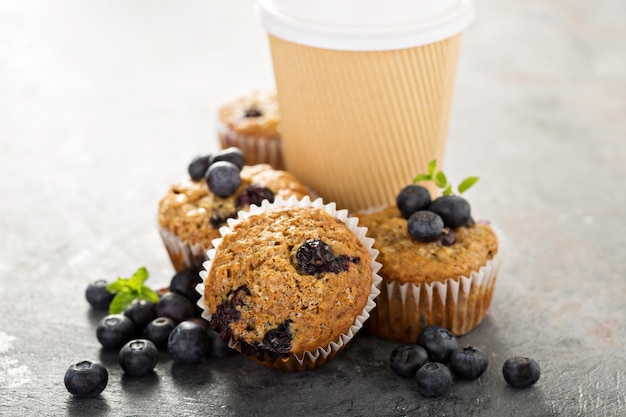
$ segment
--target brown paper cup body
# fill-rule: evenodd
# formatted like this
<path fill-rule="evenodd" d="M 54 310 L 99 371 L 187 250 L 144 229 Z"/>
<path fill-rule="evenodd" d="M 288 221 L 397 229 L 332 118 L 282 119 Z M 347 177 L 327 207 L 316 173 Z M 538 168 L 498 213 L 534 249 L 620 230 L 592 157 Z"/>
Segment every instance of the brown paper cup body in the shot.
<path fill-rule="evenodd" d="M 353 211 L 395 202 L 395 194 L 418 174 L 427 172 L 428 163 L 434 159 L 443 160 L 461 36 L 460 34 L 446 40 L 413 48 L 382 51 L 341 51 L 303 46 L 269 35 L 281 116 L 281 133 L 286 168 L 318 192 L 325 200 L 337 202 L 338 206 Z"/>

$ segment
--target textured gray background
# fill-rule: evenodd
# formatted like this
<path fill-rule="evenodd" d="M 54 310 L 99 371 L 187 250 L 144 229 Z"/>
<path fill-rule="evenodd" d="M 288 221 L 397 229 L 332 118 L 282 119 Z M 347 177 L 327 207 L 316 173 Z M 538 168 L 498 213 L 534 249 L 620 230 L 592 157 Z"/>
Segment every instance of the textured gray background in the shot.
<path fill-rule="evenodd" d="M 190 368 L 174 367 L 165 355 L 153 376 L 139 380 L 123 378 L 114 356 L 101 352 L 93 329 L 100 316 L 90 312 L 82 293 L 93 279 L 128 275 L 143 264 L 150 270 L 154 287 L 167 283 L 173 272 L 156 231 L 156 203 L 169 184 L 185 174 L 186 165 L 193 156 L 216 148 L 214 114 L 220 102 L 254 88 L 273 85 L 267 40 L 252 14 L 252 0 L 123 1 L 119 0 L 0 0 L 0 409 L 1 416 L 63 415 L 80 416 L 302 415 L 373 416 L 626 416 L 626 278 L 626 232 L 624 225 L 626 190 L 626 3 L 622 0 L 538 0 L 516 1 L 477 0 L 478 17 L 464 37 L 445 168 L 454 180 L 475 173 L 482 181 L 468 194 L 476 216 L 493 220 L 508 236 L 507 252 L 488 319 L 460 343 L 477 345 L 490 352 L 490 368 L 477 382 L 457 382 L 444 399 L 421 399 L 412 381 L 397 377 L 388 369 L 388 355 L 396 345 L 360 333 L 344 354 L 313 372 L 286 374 L 261 367 L 239 356 Z M 61 383 L 68 365 L 84 358 L 99 358 L 110 367 L 110 383 L 100 398 L 88 401 L 74 400 Z M 531 389 L 518 391 L 507 388 L 499 371 L 504 360 L 511 355 L 532 355 L 542 366 L 542 379 Z"/>

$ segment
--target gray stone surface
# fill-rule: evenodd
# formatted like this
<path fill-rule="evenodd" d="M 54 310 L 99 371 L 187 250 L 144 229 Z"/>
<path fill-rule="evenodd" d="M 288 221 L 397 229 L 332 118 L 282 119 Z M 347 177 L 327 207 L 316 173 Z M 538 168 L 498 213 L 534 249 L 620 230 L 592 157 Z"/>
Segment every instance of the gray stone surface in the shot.
<path fill-rule="evenodd" d="M 90 311 L 82 295 L 87 284 L 97 278 L 112 279 L 146 265 L 154 286 L 165 285 L 173 273 L 155 228 L 156 203 L 171 182 L 184 175 L 189 158 L 216 148 L 214 114 L 221 101 L 251 89 L 272 85 L 271 63 L 265 35 L 253 18 L 251 0 L 159 1 L 0 0 L 0 365 L 0 416 L 66 415 L 77 416 L 307 415 L 368 416 L 626 416 L 626 232 L 625 228 L 626 178 L 626 3 L 621 0 L 579 0 L 477 1 L 477 19 L 464 38 L 446 160 L 449 177 L 477 174 L 482 180 L 469 194 L 476 216 L 493 220 L 508 236 L 506 257 L 487 320 L 460 341 L 487 349 L 490 361 L 488 372 L 476 382 L 456 382 L 445 399 L 421 399 L 412 381 L 399 378 L 388 369 L 388 355 L 396 345 L 360 333 L 342 355 L 316 371 L 288 374 L 270 370 L 237 356 L 189 368 L 173 366 L 165 354 L 153 377 L 124 379 L 113 354 L 101 352 L 93 330 L 100 316 Z M 101 359 L 110 369 L 109 387 L 95 400 L 74 400 L 63 387 L 63 376 L 70 363 L 87 358 Z M 499 368 L 512 355 L 532 355 L 542 366 L 542 377 L 535 387 L 519 391 L 506 387 Z"/>

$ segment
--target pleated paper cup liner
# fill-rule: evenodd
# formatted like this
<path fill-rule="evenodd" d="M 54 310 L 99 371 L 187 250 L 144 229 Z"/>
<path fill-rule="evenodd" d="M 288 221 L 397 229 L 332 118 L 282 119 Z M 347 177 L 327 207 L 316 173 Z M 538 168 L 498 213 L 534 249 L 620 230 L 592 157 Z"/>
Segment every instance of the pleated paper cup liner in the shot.
<path fill-rule="evenodd" d="M 203 280 L 195 289 L 202 295 L 197 304 L 203 309 L 202 317 L 210 322 L 212 315 L 204 301 L 205 283 L 212 266 L 212 262 L 220 248 L 222 240 L 237 224 L 263 211 L 283 207 L 310 207 L 322 209 L 332 216 L 340 220 L 355 234 L 371 256 L 372 281 L 368 298 L 366 304 L 347 331 L 339 335 L 331 342 L 312 351 L 306 351 L 299 353 L 292 353 L 284 358 L 268 352 L 258 350 L 251 352 L 241 343 L 231 337 L 228 341 L 230 347 L 241 352 L 248 357 L 259 363 L 272 368 L 287 371 L 299 371 L 312 369 L 324 364 L 329 361 L 342 351 L 364 325 L 376 305 L 376 299 L 380 292 L 379 287 L 383 279 L 378 275 L 381 265 L 376 259 L 378 252 L 373 246 L 374 240 L 366 236 L 366 228 L 358 226 L 358 218 L 348 216 L 348 211 L 344 209 L 338 210 L 334 202 L 325 204 L 320 197 L 312 201 L 308 197 L 298 200 L 295 196 L 286 200 L 278 198 L 272 203 L 265 200 L 260 207 L 252 206 L 249 212 L 239 211 L 237 219 L 228 219 L 228 225 L 220 228 L 220 233 L 223 237 L 213 240 L 213 249 L 207 250 L 207 259 L 200 274 Z"/>
<path fill-rule="evenodd" d="M 430 160 L 443 161 L 455 82 L 457 63 L 461 41 L 461 33 L 437 42 L 410 48 L 376 51 L 350 51 L 319 48 L 291 42 L 269 34 L 281 119 L 280 131 L 286 168 L 318 192 L 321 197 L 353 212 L 370 207 L 393 203 L 396 192 L 418 173 L 427 172 Z"/>
<path fill-rule="evenodd" d="M 165 247 L 167 251 L 173 266 L 177 273 L 186 269 L 200 270 L 204 261 L 206 261 L 206 251 L 208 248 L 202 245 L 190 243 L 184 241 L 171 231 L 160 226 L 159 232 Z"/>
<path fill-rule="evenodd" d="M 280 136 L 264 137 L 240 134 L 234 131 L 222 122 L 218 121 L 218 136 L 221 148 L 235 147 L 239 148 L 243 153 L 247 165 L 265 164 L 269 164 L 275 169 L 284 170 L 285 166 L 283 158 L 282 143 Z"/>
<path fill-rule="evenodd" d="M 381 338 L 406 343 L 416 343 L 421 330 L 428 325 L 436 325 L 444 327 L 457 336 L 465 335 L 479 325 L 486 315 L 490 306 L 504 250 L 505 240 L 503 233 L 491 224 L 498 239 L 498 252 L 483 267 L 467 276 L 461 276 L 430 283 L 402 283 L 384 277 L 381 292 L 377 300 L 377 305 L 366 325 L 367 331 Z"/>

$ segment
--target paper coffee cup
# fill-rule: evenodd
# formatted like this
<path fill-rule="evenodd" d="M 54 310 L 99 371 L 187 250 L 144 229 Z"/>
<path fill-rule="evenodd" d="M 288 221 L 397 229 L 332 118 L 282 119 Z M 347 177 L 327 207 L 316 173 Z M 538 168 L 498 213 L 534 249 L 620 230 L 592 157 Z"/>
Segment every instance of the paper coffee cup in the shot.
<path fill-rule="evenodd" d="M 268 31 L 281 116 L 280 128 L 286 168 L 328 201 L 335 201 L 340 207 L 355 211 L 394 202 L 396 194 L 418 174 L 426 172 L 431 159 L 443 160 L 451 107 L 461 34 L 474 18 L 473 3 L 467 0 L 390 0 L 383 2 L 376 0 L 257 0 L 256 9 L 260 22 Z"/>

